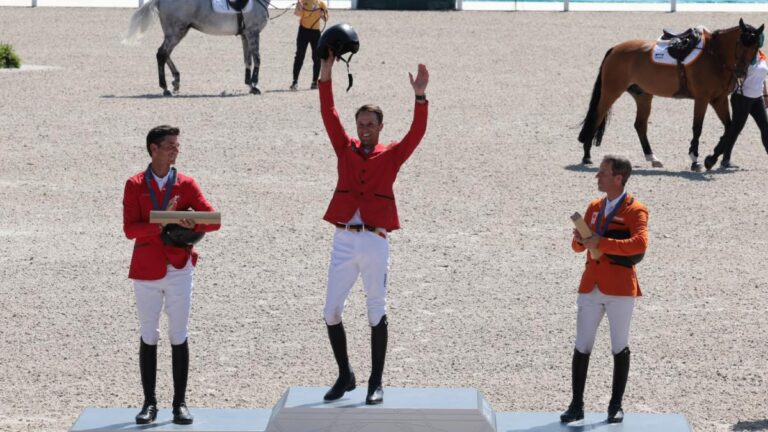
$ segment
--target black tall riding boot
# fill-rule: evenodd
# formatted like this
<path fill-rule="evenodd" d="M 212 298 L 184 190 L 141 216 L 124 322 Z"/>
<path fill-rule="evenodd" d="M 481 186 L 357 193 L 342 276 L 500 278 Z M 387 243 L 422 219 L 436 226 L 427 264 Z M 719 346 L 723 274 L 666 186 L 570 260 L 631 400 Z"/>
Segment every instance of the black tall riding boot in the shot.
<path fill-rule="evenodd" d="M 589 363 L 590 354 L 584 354 L 575 349 L 572 361 L 572 400 L 567 410 L 560 416 L 561 422 L 568 423 L 579 420 L 584 419 L 584 404 L 583 399 Z"/>
<path fill-rule="evenodd" d="M 626 346 L 622 351 L 614 355 L 614 366 L 612 390 L 612 394 L 608 409 L 608 414 L 607 423 L 622 423 L 624 416 L 622 405 L 622 401 L 627 382 L 630 365 L 630 350 Z"/>
<path fill-rule="evenodd" d="M 176 345 L 172 345 L 172 368 L 174 385 L 173 410 L 173 423 L 178 424 L 193 424 L 193 417 L 190 413 L 186 405 L 185 396 L 187 384 L 189 367 L 189 352 L 187 339 L 182 344 Z"/>
<path fill-rule="evenodd" d="M 384 315 L 376 326 L 372 327 L 371 336 L 371 347 L 372 369 L 368 384 L 368 388 L 366 400 L 366 405 L 373 405 L 383 403 L 383 395 L 382 378 L 386 354 L 388 338 L 388 324 L 386 315 Z"/>
<path fill-rule="evenodd" d="M 144 400 L 142 408 L 140 412 L 135 418 L 136 424 L 148 424 L 153 422 L 156 418 L 158 412 L 157 403 L 155 392 L 156 384 L 157 356 L 157 345 L 147 345 L 140 337 L 139 363 L 141 379 L 144 396 Z"/>
<path fill-rule="evenodd" d="M 324 396 L 324 400 L 329 401 L 336 400 L 342 397 L 345 392 L 356 389 L 356 381 L 355 376 L 350 366 L 348 357 L 346 335 L 342 322 L 336 325 L 327 325 L 327 330 L 333 353 L 339 369 L 339 376 L 334 384 Z"/>

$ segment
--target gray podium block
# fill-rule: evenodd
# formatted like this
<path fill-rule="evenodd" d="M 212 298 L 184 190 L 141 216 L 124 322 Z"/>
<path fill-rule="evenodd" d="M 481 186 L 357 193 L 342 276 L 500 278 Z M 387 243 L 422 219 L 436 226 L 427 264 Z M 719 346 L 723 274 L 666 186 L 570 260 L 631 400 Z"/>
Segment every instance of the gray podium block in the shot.
<path fill-rule="evenodd" d="M 155 422 L 147 425 L 136 425 L 134 418 L 141 408 L 85 408 L 69 432 L 94 432 L 155 431 L 159 432 L 172 431 L 203 432 L 264 432 L 271 412 L 269 409 L 212 409 L 190 408 L 195 422 L 191 425 L 177 425 L 172 423 L 172 414 L 170 409 L 161 409 Z"/>
<path fill-rule="evenodd" d="M 496 412 L 497 432 L 579 432 L 583 431 L 600 432 L 693 432 L 685 416 L 678 414 L 626 413 L 623 424 L 608 424 L 606 421 L 607 413 L 587 413 L 584 420 L 567 424 L 560 423 L 559 419 L 560 413 L 552 412 L 520 413 Z"/>
<path fill-rule="evenodd" d="M 371 406 L 365 405 L 366 389 L 360 388 L 348 393 L 341 399 L 331 402 L 324 402 L 323 397 L 328 388 L 306 387 L 291 387 L 285 393 L 273 410 L 266 432 L 472 432 L 496 432 L 496 422 L 493 410 L 478 390 L 463 388 L 385 388 L 385 395 L 383 404 Z"/>

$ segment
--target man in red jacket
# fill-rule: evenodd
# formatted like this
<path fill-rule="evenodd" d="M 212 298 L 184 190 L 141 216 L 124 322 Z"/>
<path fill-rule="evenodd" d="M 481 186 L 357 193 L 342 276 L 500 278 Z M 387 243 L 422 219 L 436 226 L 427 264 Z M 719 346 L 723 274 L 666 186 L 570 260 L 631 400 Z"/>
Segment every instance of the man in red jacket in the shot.
<path fill-rule="evenodd" d="M 127 239 L 135 239 L 129 274 L 129 278 L 133 279 L 140 330 L 139 360 L 144 399 L 142 410 L 136 417 L 136 424 L 146 424 L 155 421 L 158 411 L 155 393 L 157 349 L 160 316 L 164 304 L 169 323 L 169 337 L 172 348 L 172 368 L 174 384 L 173 413 L 173 422 L 177 424 L 191 424 L 193 419 L 186 406 L 185 396 L 189 365 L 189 355 L 187 339 L 193 277 L 193 267 L 199 258 L 192 245 L 181 246 L 166 244 L 162 238 L 163 226 L 149 223 L 150 210 L 178 210 L 215 211 L 192 178 L 176 172 L 174 165 L 179 151 L 178 128 L 164 125 L 153 128 L 147 135 L 146 146 L 152 160 L 145 171 L 139 172 L 126 181 L 123 199 L 123 229 Z M 219 225 L 197 225 L 191 212 L 190 218 L 180 221 L 180 226 L 193 232 L 202 233 L 219 229 Z"/>
<path fill-rule="evenodd" d="M 425 94 L 429 76 L 425 65 L 419 64 L 416 79 L 409 73 L 410 81 L 415 93 L 414 117 L 410 130 L 401 141 L 387 145 L 379 144 L 379 134 L 383 127 L 383 113 L 377 105 L 364 105 L 358 109 L 355 117 L 358 138 L 352 138 L 346 133 L 334 106 L 331 77 L 334 54 L 321 62 L 319 89 L 322 119 L 337 157 L 338 181 L 331 201 L 323 219 L 336 226 L 331 254 L 324 316 L 334 356 L 339 368 L 339 377 L 325 396 L 324 400 L 335 400 L 356 387 L 356 380 L 348 359 L 345 333 L 342 321 L 342 316 L 347 297 L 360 274 L 366 294 L 369 324 L 372 328 L 371 339 L 372 369 L 368 384 L 366 404 L 380 404 L 383 400 L 382 378 L 388 337 L 386 312 L 387 274 L 389 262 L 388 233 L 399 228 L 399 223 L 393 190 L 393 185 L 400 167 L 414 151 L 424 135 L 427 123 L 428 105 Z"/>
<path fill-rule="evenodd" d="M 579 285 L 576 340 L 572 363 L 572 386 L 573 398 L 568 408 L 561 416 L 561 422 L 566 423 L 584 419 L 583 398 L 591 350 L 594 344 L 599 323 L 605 314 L 609 319 L 611 346 L 614 359 L 613 384 L 607 419 L 607 423 L 622 423 L 624 416 L 622 401 L 628 377 L 630 363 L 629 336 L 630 324 L 636 298 L 641 295 L 634 266 L 643 258 L 648 242 L 647 226 L 648 211 L 644 205 L 624 190 L 632 169 L 631 163 L 625 158 L 614 156 L 605 156 L 596 175 L 599 190 L 607 196 L 592 201 L 585 214 L 585 219 L 593 233 L 589 238 L 584 238 L 574 229 L 572 243 L 573 251 L 580 253 L 588 249 L 596 249 L 603 254 L 596 259 L 588 252 L 586 259 L 586 266 Z"/>

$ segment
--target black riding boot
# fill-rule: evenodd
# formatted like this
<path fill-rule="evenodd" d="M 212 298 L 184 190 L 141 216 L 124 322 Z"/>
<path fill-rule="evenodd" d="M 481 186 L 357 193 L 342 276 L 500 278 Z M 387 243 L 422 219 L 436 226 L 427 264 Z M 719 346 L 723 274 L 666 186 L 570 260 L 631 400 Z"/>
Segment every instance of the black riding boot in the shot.
<path fill-rule="evenodd" d="M 172 366 L 174 386 L 174 394 L 172 406 L 173 408 L 173 423 L 178 424 L 193 424 L 193 417 L 190 413 L 186 405 L 185 396 L 187 384 L 189 367 L 189 355 L 188 342 L 185 340 L 182 344 L 176 345 L 172 345 Z"/>
<path fill-rule="evenodd" d="M 356 381 L 355 376 L 350 366 L 347 351 L 347 344 L 345 331 L 342 323 L 335 325 L 327 325 L 328 334 L 334 356 L 339 368 L 339 376 L 334 384 L 325 395 L 324 400 L 329 401 L 336 400 L 342 397 L 348 391 L 353 391 L 356 387 Z"/>
<path fill-rule="evenodd" d="M 384 315 L 376 326 L 372 327 L 371 336 L 371 347 L 372 369 L 368 384 L 368 390 L 366 400 L 366 405 L 373 405 L 383 403 L 383 394 L 382 379 L 388 340 L 388 324 L 386 315 Z"/>
<path fill-rule="evenodd" d="M 628 377 L 630 362 L 630 351 L 627 346 L 619 353 L 614 355 L 614 366 L 612 390 L 612 394 L 608 409 L 608 414 L 607 423 L 621 423 L 624 417 L 624 413 L 622 407 L 622 401 Z"/>
<path fill-rule="evenodd" d="M 136 424 L 148 424 L 154 422 L 158 413 L 157 402 L 155 393 L 156 383 L 157 357 L 157 345 L 147 345 L 140 337 L 139 363 L 141 379 L 144 396 L 144 400 L 142 408 L 140 412 L 135 418 Z"/>
<path fill-rule="evenodd" d="M 584 419 L 584 405 L 583 398 L 589 363 L 590 354 L 584 354 L 575 349 L 572 361 L 572 400 L 568 408 L 560 417 L 561 422 L 568 423 L 579 420 Z"/>

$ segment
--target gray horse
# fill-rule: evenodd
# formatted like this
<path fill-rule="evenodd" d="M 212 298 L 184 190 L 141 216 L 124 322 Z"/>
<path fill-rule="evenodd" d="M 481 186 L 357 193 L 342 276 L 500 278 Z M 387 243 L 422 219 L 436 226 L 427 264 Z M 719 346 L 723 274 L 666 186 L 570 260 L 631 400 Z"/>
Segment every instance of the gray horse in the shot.
<path fill-rule="evenodd" d="M 164 35 L 164 40 L 157 52 L 159 83 L 164 95 L 168 96 L 172 94 L 167 88 L 165 76 L 165 64 L 167 63 L 173 75 L 173 92 L 179 91 L 180 74 L 170 57 L 174 48 L 186 35 L 189 29 L 193 28 L 203 33 L 215 35 L 241 35 L 245 66 L 245 84 L 250 86 L 250 93 L 261 94 L 257 87 L 260 63 L 259 46 L 260 33 L 269 21 L 267 6 L 268 0 L 249 0 L 255 3 L 252 7 L 242 14 L 242 26 L 239 25 L 238 15 L 214 12 L 211 0 L 149 0 L 132 15 L 128 33 L 124 42 L 136 41 L 149 27 L 153 21 L 155 14 L 159 15 L 160 21 Z"/>

